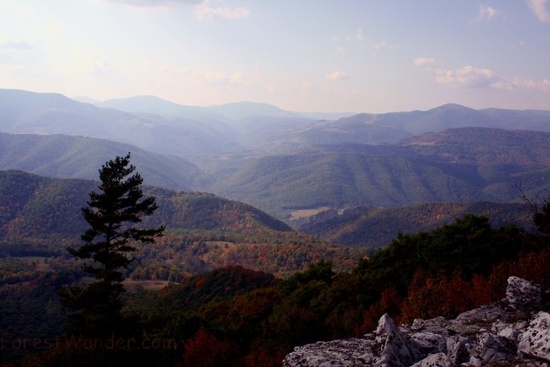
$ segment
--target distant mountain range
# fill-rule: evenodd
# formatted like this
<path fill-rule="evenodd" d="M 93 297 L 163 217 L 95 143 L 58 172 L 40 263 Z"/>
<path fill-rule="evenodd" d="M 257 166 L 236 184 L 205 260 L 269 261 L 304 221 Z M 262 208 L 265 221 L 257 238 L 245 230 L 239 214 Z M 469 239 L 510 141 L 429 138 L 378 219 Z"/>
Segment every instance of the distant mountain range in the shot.
<path fill-rule="evenodd" d="M 372 206 L 392 207 L 429 202 L 473 202 L 477 201 L 514 202 L 519 200 L 520 190 L 532 196 L 547 187 L 550 179 L 550 133 L 527 131 L 510 131 L 486 128 L 462 128 L 427 134 L 392 145 L 381 145 L 377 146 L 344 144 L 320 147 L 299 154 L 265 157 L 254 160 L 231 176 L 218 184 L 215 191 L 221 195 L 242 200 L 280 217 L 295 210 L 326 207 L 342 209 L 365 205 Z"/>
<path fill-rule="evenodd" d="M 117 156 L 122 156 L 131 151 L 132 162 L 139 170 L 146 184 L 154 186 L 170 188 L 189 191 L 196 187 L 200 170 L 196 166 L 182 158 L 174 156 L 165 156 L 155 153 L 149 152 L 132 145 L 105 140 L 79 136 L 57 135 L 13 134 L 0 133 L 0 169 L 7 170 L 20 170 L 44 176 L 64 178 L 98 179 L 98 169 L 107 161 Z"/>
<path fill-rule="evenodd" d="M 335 120 L 321 120 L 282 110 L 272 105 L 247 102 L 205 107 L 179 105 L 151 96 L 144 96 L 99 102 L 95 105 L 79 102 L 57 94 L 44 94 L 5 89 L 0 91 L 0 131 L 8 133 L 49 134 L 61 134 L 93 137 L 132 144 L 150 151 L 187 157 L 207 154 L 212 155 L 223 153 L 248 152 L 252 149 L 272 153 L 322 144 L 354 143 L 369 144 L 395 143 L 404 138 L 428 132 L 436 132 L 447 129 L 470 126 L 519 130 L 550 131 L 550 111 L 524 111 L 493 109 L 477 110 L 453 104 L 445 105 L 431 110 L 380 114 L 360 114 Z"/>
<path fill-rule="evenodd" d="M 52 177 L 75 178 L 94 178 L 102 163 L 131 150 L 136 165 L 149 185 L 180 190 L 209 192 L 252 205 L 290 223 L 296 210 L 320 211 L 327 207 L 339 211 L 360 206 L 395 207 L 430 202 L 464 202 L 487 201 L 504 203 L 518 201 L 520 188 L 527 195 L 534 195 L 549 185 L 550 173 L 550 111 L 489 109 L 477 110 L 450 103 L 430 110 L 379 114 L 363 113 L 336 119 L 319 119 L 283 110 L 271 105 L 247 102 L 205 107 L 179 105 L 151 96 L 145 96 L 91 103 L 78 102 L 58 94 L 42 94 L 19 90 L 0 90 L 0 169 L 16 169 Z"/>

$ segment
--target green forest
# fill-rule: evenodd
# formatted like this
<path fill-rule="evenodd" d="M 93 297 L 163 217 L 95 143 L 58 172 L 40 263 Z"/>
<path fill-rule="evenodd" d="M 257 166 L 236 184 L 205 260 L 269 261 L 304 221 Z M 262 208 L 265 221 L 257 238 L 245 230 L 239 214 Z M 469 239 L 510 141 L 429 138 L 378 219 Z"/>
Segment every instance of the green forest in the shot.
<path fill-rule="evenodd" d="M 316 341 L 359 336 L 375 328 L 378 317 L 387 312 L 399 322 L 438 316 L 451 317 L 471 308 L 497 300 L 504 296 L 507 276 L 515 275 L 549 287 L 550 241 L 548 225 L 550 206 L 547 202 L 534 218 L 539 231 L 533 232 L 514 226 L 493 227 L 486 217 L 469 215 L 430 231 L 400 236 L 375 253 L 358 261 L 350 271 L 335 271 L 332 262 L 321 260 L 312 264 L 306 269 L 283 278 L 237 266 L 228 266 L 185 278 L 158 290 L 140 289 L 127 293 L 123 314 L 133 325 L 131 334 L 104 339 L 71 339 L 64 336 L 65 319 L 56 292 L 57 287 L 77 282 L 82 276 L 82 270 L 68 267 L 60 258 L 45 264 L 13 258 L 5 258 L 0 261 L 2 331 L 2 358 L 6 366 L 45 366 L 118 365 L 138 362 L 162 366 L 280 366 L 284 356 L 296 346 Z M 545 300 L 542 307 L 549 310 L 550 300 Z"/>
<path fill-rule="evenodd" d="M 300 232 L 248 205 L 202 193 L 186 193 L 141 186 L 142 178 L 129 163 L 130 154 L 106 163 L 100 171 L 100 181 L 48 179 L 11 170 L 0 175 L 0 190 L 3 208 L 0 229 L 3 241 L 0 245 L 0 362 L 2 366 L 113 366 L 143 364 L 154 366 L 281 366 L 282 360 L 296 346 L 318 341 L 360 336 L 374 329 L 380 316 L 387 312 L 399 323 L 411 322 L 414 318 L 453 317 L 464 311 L 503 298 L 508 277 L 515 275 L 550 288 L 550 202 L 548 197 L 524 198 L 530 211 L 529 226 L 497 224 L 486 216 L 467 213 L 429 230 L 399 234 L 378 249 L 337 245 Z M 421 211 L 444 212 L 441 206 L 431 206 L 409 210 L 410 217 L 422 217 Z M 541 309 L 550 310 L 550 300 L 544 298 Z M 518 210 L 519 224 L 526 221 L 522 210 Z M 488 204 L 478 204 L 490 211 L 495 208 Z"/>

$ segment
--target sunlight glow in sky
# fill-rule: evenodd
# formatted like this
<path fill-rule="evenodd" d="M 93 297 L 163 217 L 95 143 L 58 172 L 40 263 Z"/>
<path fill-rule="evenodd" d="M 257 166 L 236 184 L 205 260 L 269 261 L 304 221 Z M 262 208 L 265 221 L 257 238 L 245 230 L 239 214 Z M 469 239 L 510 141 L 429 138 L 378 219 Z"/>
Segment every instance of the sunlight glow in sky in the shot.
<path fill-rule="evenodd" d="M 184 105 L 214 105 L 240 101 L 265 102 L 291 111 L 328 112 L 385 112 L 429 109 L 447 103 L 456 103 L 475 108 L 550 109 L 550 0 L 384 0 L 33 0 L 0 0 L 0 88 L 61 93 L 69 97 L 85 96 L 99 100 L 151 94 Z"/>

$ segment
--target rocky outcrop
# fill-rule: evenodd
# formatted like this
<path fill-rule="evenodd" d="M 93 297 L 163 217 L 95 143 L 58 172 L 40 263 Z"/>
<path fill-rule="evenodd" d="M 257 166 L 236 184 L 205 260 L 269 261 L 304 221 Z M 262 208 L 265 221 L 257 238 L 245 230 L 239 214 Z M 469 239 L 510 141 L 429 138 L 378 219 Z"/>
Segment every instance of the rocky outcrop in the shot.
<path fill-rule="evenodd" d="M 388 314 L 382 316 L 375 331 L 360 338 L 320 342 L 298 347 L 283 360 L 283 367 L 359 367 L 363 366 L 386 367 L 413 367 L 503 366 L 550 367 L 550 313 L 539 310 L 542 300 L 542 288 L 518 277 L 509 277 L 505 299 L 461 314 L 457 318 L 450 320 L 440 317 L 428 320 L 415 320 L 412 325 L 397 326 Z"/>

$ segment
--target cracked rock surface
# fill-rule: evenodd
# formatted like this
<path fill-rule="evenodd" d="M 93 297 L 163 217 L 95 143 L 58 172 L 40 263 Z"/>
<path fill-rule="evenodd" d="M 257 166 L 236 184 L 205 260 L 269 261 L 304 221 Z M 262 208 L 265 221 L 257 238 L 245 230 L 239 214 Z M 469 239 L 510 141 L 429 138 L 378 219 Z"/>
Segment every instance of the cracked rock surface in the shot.
<path fill-rule="evenodd" d="M 381 317 L 376 330 L 359 338 L 319 342 L 297 347 L 283 361 L 283 367 L 360 367 L 364 366 L 387 367 L 442 367 L 489 366 L 550 367 L 550 313 L 538 310 L 542 300 L 542 287 L 516 277 L 510 277 L 505 299 L 461 314 L 451 321 L 441 317 L 428 320 L 415 320 L 412 325 L 397 326 L 387 313 Z"/>

